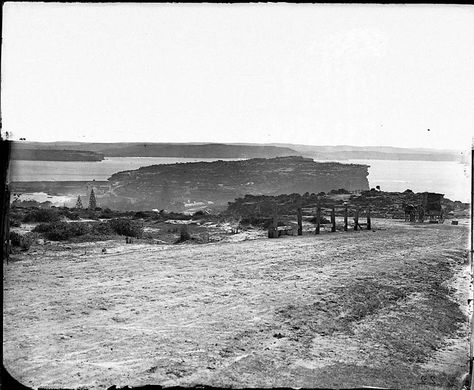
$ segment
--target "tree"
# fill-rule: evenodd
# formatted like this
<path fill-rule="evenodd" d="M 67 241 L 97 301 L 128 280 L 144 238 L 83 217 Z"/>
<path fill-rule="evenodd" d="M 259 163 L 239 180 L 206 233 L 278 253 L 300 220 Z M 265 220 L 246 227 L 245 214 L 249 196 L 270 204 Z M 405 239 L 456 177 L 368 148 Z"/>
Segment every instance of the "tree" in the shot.
<path fill-rule="evenodd" d="M 87 207 L 91 210 L 95 210 L 97 206 L 96 201 L 95 195 L 94 193 L 94 189 L 92 188 L 90 195 L 89 203 L 89 207 Z"/>
<path fill-rule="evenodd" d="M 83 206 L 82 201 L 80 195 L 79 195 L 76 202 L 75 208 L 79 209 L 83 209 Z"/>

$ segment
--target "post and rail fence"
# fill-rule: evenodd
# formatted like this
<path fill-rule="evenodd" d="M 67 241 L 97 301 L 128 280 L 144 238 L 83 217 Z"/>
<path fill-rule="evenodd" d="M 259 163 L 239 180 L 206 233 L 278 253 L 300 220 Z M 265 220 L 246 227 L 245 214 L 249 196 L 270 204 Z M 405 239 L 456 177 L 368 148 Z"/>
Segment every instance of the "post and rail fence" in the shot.
<path fill-rule="evenodd" d="M 323 215 L 323 211 L 329 212 L 331 229 L 331 232 L 337 232 L 336 215 L 336 208 L 341 209 L 342 207 L 344 220 L 343 231 L 349 231 L 349 205 L 337 206 L 325 206 L 320 204 L 314 205 L 307 205 L 303 208 L 300 200 L 296 205 L 297 236 L 303 235 L 303 211 L 308 209 L 316 211 L 305 216 L 314 218 L 315 213 L 315 227 L 314 234 L 317 235 L 321 233 L 321 228 Z M 363 209 L 358 206 L 351 206 L 354 210 L 353 215 L 353 231 L 364 230 L 372 230 L 371 212 L 370 207 Z M 278 210 L 278 205 L 274 204 L 272 211 L 272 223 L 268 230 L 268 238 L 277 238 L 283 235 L 293 235 L 293 228 L 289 228 L 286 226 L 279 226 L 280 221 L 289 215 L 279 215 Z M 366 222 L 364 223 L 360 222 L 359 217 L 360 219 L 361 210 L 365 211 Z"/>

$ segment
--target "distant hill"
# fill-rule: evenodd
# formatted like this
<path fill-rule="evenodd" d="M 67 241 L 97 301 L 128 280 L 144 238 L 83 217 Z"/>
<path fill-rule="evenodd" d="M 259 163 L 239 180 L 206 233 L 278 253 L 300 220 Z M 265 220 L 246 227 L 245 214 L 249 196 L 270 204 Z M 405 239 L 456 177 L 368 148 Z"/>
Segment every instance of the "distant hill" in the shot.
<path fill-rule="evenodd" d="M 469 151 L 445 149 L 413 148 L 404 148 L 384 146 L 353 146 L 347 145 L 325 146 L 302 145 L 288 144 L 270 144 L 274 146 L 288 147 L 298 151 L 301 155 L 322 160 L 344 160 L 355 159 L 378 160 L 402 160 L 425 161 L 466 161 L 469 157 Z"/>
<path fill-rule="evenodd" d="M 286 147 L 282 147 L 267 145 L 240 145 L 218 144 L 211 143 L 203 144 L 195 144 L 187 143 L 183 144 L 173 143 L 86 143 L 64 142 L 41 143 L 39 142 L 15 142 L 14 149 L 27 149 L 32 150 L 36 149 L 47 150 L 65 150 L 86 151 L 100 153 L 108 157 L 171 157 L 194 158 L 267 158 L 291 156 L 299 155 L 301 153 Z"/>
<path fill-rule="evenodd" d="M 469 161 L 470 151 L 444 149 L 412 148 L 404 148 L 385 146 L 353 146 L 347 145 L 323 146 L 275 143 L 269 144 L 231 143 L 227 144 L 217 143 L 145 143 L 141 142 L 107 143 L 68 142 L 64 141 L 54 142 L 33 142 L 19 141 L 14 143 L 14 149 L 68 150 L 96 152 L 108 157 L 171 157 L 194 158 L 267 158 L 293 156 L 301 156 L 313 158 L 319 160 L 333 160 L 331 161 L 358 159 L 373 160 L 403 160 L 426 161 L 457 161 L 464 162 Z"/>
<path fill-rule="evenodd" d="M 300 155 L 297 151 L 284 147 L 256 145 L 237 145 L 215 144 L 192 145 L 186 144 L 148 144 L 136 144 L 125 146 L 116 146 L 109 148 L 102 149 L 101 151 L 105 156 L 130 157 L 172 157 L 195 158 L 253 158 L 260 157 L 267 158 Z"/>

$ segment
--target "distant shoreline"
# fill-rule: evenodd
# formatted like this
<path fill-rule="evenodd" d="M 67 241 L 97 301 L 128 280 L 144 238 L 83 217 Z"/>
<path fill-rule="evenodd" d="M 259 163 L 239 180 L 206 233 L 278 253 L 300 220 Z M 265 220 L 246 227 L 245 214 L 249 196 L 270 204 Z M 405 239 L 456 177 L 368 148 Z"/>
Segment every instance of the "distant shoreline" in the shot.
<path fill-rule="evenodd" d="M 471 154 L 462 150 L 443 150 L 416 148 L 380 147 L 363 147 L 343 145 L 337 146 L 323 146 L 288 144 L 248 144 L 226 143 L 158 143 L 150 142 L 100 143 L 76 142 L 40 142 L 14 141 L 12 151 L 12 159 L 39 161 L 100 161 L 107 157 L 203 158 L 233 158 L 269 158 L 289 156 L 300 156 L 312 158 L 318 160 L 335 160 L 339 161 L 355 159 L 378 160 L 423 161 L 453 161 L 466 162 Z"/>

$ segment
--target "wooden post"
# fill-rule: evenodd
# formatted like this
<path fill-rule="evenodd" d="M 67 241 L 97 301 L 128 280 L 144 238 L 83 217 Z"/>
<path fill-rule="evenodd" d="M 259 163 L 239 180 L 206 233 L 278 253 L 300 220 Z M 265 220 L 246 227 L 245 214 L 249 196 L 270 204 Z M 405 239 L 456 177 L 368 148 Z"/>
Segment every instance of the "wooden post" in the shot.
<path fill-rule="evenodd" d="M 348 229 L 348 208 L 346 204 L 344 211 L 344 231 L 347 231 Z"/>
<path fill-rule="evenodd" d="M 335 207 L 332 207 L 331 214 L 331 223 L 332 225 L 331 230 L 332 232 L 336 232 L 336 228 L 335 211 Z"/>
<path fill-rule="evenodd" d="M 359 208 L 357 208 L 355 212 L 354 223 L 354 230 L 357 231 L 359 226 Z"/>
<path fill-rule="evenodd" d="M 299 236 L 302 235 L 302 209 L 300 205 L 297 209 L 297 215 L 298 229 L 298 233 L 297 233 Z"/>
<path fill-rule="evenodd" d="M 371 230 L 371 217 L 370 212 L 371 214 L 370 206 L 367 211 L 367 230 Z"/>
<path fill-rule="evenodd" d="M 268 233 L 269 238 L 278 238 L 278 215 L 277 206 L 275 205 L 273 209 L 273 219 L 271 228 L 269 230 L 269 235 Z"/>
<path fill-rule="evenodd" d="M 316 227 L 315 234 L 320 234 L 320 225 L 321 211 L 321 207 L 318 206 L 317 208 L 316 219 Z"/>
<path fill-rule="evenodd" d="M 2 237 L 2 241 L 3 246 L 2 250 L 7 263 L 9 263 L 11 247 L 10 234 L 10 218 L 9 214 L 10 208 L 10 190 L 8 185 L 9 184 L 5 185 L 4 203 L 2 207 L 4 211 L 3 216 L 4 220 L 3 222 Z"/>

